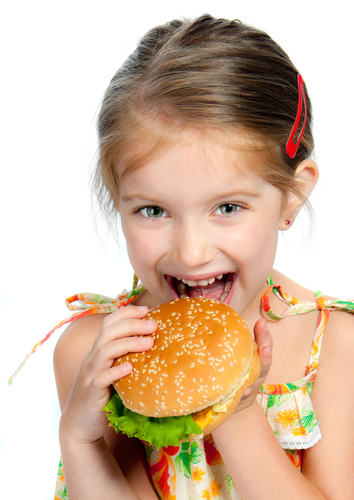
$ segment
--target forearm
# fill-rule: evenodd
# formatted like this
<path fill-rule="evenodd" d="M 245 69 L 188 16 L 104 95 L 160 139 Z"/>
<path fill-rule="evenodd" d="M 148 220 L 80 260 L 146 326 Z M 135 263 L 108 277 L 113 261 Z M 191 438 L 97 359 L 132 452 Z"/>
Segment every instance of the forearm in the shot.
<path fill-rule="evenodd" d="M 224 424 L 213 433 L 214 439 L 239 493 L 243 500 L 250 500 L 264 498 L 270 498 L 274 500 L 283 500 L 285 492 L 287 500 L 324 500 L 325 498 L 318 488 L 309 481 L 293 465 L 280 446 L 272 430 L 259 405 L 255 403 L 247 412 L 236 413 Z"/>
<path fill-rule="evenodd" d="M 69 500 L 82 500 L 90 498 L 110 500 L 122 498 L 129 500 L 139 500 L 139 498 L 133 491 L 126 480 L 120 468 L 105 441 L 103 438 L 91 443 L 84 443 L 75 441 L 61 427 L 60 432 L 60 441 L 62 458 L 65 478 Z"/>

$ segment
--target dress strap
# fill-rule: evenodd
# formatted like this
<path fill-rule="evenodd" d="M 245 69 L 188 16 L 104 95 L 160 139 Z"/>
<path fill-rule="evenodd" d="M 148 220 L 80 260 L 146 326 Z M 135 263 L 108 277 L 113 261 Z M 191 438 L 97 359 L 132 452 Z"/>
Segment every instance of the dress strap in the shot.
<path fill-rule="evenodd" d="M 66 324 L 70 323 L 75 320 L 89 315 L 98 314 L 111 313 L 123 307 L 125 307 L 131 304 L 145 288 L 143 285 L 138 286 L 138 277 L 134 272 L 133 287 L 129 293 L 126 289 L 116 298 L 112 298 L 97 294 L 84 293 L 75 295 L 66 299 L 66 305 L 69 310 L 79 312 L 74 312 L 71 316 L 63 320 L 57 325 L 40 341 L 36 344 L 28 354 L 8 381 L 10 386 L 30 357 L 35 353 L 37 349 L 45 343 L 52 335 L 56 331 Z"/>
<path fill-rule="evenodd" d="M 327 299 L 319 290 L 315 294 L 315 302 L 307 301 L 303 301 L 292 296 L 283 291 L 281 286 L 274 284 L 270 275 L 268 282 L 268 288 L 262 298 L 261 304 L 264 315 L 269 319 L 273 321 L 278 321 L 288 316 L 303 314 L 316 310 L 320 311 L 310 355 L 309 364 L 307 368 L 306 374 L 310 373 L 318 367 L 319 358 L 323 335 L 327 321 L 329 317 L 330 311 L 339 310 L 345 311 L 354 314 L 354 299 L 345 300 Z M 285 313 L 281 314 L 276 313 L 270 308 L 269 297 L 271 291 L 281 300 L 289 306 Z"/>

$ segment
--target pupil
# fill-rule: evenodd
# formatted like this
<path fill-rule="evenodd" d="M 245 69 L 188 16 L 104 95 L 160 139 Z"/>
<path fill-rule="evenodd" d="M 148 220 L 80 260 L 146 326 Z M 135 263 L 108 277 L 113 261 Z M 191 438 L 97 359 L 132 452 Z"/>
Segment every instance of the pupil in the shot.
<path fill-rule="evenodd" d="M 225 204 L 222 208 L 222 212 L 225 213 L 230 213 L 234 212 L 235 208 L 234 205 L 230 204 Z"/>
<path fill-rule="evenodd" d="M 160 207 L 156 207 L 150 207 L 148 208 L 148 212 L 151 217 L 157 217 L 161 215 L 161 211 Z"/>

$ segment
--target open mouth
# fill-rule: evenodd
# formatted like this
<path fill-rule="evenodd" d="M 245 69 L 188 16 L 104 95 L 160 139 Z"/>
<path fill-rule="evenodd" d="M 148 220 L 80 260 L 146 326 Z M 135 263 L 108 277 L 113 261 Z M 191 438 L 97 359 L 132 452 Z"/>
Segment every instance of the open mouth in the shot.
<path fill-rule="evenodd" d="M 236 273 L 226 273 L 196 281 L 166 275 L 165 277 L 173 294 L 174 298 L 195 297 L 204 297 L 222 302 L 228 303 L 228 298 L 231 298 L 230 292 L 232 291 L 236 277 Z"/>

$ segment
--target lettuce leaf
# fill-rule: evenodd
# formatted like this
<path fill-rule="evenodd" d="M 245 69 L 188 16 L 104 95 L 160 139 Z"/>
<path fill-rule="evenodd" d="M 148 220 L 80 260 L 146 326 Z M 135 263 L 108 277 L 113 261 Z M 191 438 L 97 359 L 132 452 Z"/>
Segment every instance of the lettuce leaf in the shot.
<path fill-rule="evenodd" d="M 187 438 L 191 434 L 202 434 L 202 430 L 194 421 L 191 415 L 159 418 L 147 417 L 136 413 L 126 408 L 119 397 L 118 393 L 114 393 L 107 405 L 103 409 L 106 413 L 109 421 L 116 432 L 122 432 L 131 437 L 135 437 L 141 440 L 147 441 L 158 449 L 167 446 L 178 446 L 179 442 Z"/>

